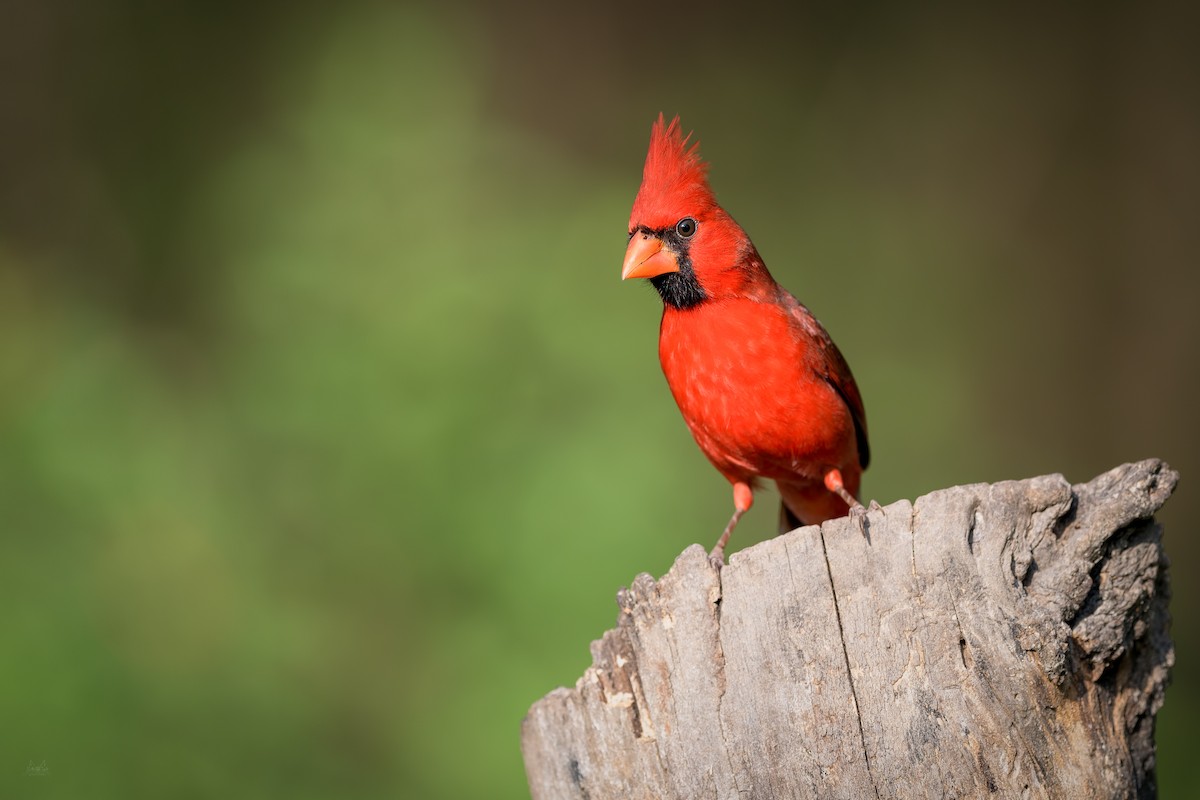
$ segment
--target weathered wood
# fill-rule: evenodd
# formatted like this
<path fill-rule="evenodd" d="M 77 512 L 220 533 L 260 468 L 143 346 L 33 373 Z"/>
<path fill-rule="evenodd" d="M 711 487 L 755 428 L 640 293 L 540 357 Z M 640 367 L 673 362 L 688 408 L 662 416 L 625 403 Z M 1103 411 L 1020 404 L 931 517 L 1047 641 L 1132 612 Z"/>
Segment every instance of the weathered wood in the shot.
<path fill-rule="evenodd" d="M 523 723 L 522 748 L 534 800 L 634 798 L 1118 798 L 1155 796 L 1153 728 L 1174 655 L 1168 632 L 1166 561 L 1154 513 L 1171 493 L 1179 476 L 1153 459 L 1117 468 L 1074 488 L 1060 476 L 947 489 L 868 514 L 865 537 L 855 520 L 843 519 L 797 530 L 734 554 L 723 571 L 713 570 L 699 545 L 685 550 L 662 580 L 641 574 L 618 596 L 619 624 L 591 646 L 594 663 L 572 689 L 556 689 L 534 705 Z"/>

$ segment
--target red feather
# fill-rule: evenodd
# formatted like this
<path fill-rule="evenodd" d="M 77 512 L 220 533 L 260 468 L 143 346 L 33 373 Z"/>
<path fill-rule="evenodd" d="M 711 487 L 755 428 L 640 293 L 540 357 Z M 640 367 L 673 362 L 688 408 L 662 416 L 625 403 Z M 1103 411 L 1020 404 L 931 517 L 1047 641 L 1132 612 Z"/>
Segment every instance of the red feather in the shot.
<path fill-rule="evenodd" d="M 688 147 L 688 137 L 682 137 L 678 116 L 667 126 L 661 113 L 652 127 L 651 138 L 644 166 L 642 183 L 633 206 L 632 217 L 657 220 L 674 213 L 681 203 L 696 209 L 707 209 L 716 205 L 716 199 L 707 181 L 708 165 L 700 159 L 698 142 Z M 674 224 L 677 217 L 668 223 Z"/>
<path fill-rule="evenodd" d="M 846 514 L 858 493 L 861 474 L 869 462 L 866 419 L 861 396 L 847 363 L 824 328 L 806 308 L 774 280 L 744 230 L 716 202 L 697 146 L 681 135 L 677 116 L 667 127 L 661 115 L 653 127 L 641 185 L 630 216 L 630 244 L 624 272 L 651 279 L 665 300 L 658 348 L 664 374 L 685 421 L 704 454 L 734 486 L 735 513 L 714 554 L 720 553 L 729 532 L 752 501 L 751 489 L 763 478 L 776 481 L 783 499 L 783 520 L 813 524 Z"/>

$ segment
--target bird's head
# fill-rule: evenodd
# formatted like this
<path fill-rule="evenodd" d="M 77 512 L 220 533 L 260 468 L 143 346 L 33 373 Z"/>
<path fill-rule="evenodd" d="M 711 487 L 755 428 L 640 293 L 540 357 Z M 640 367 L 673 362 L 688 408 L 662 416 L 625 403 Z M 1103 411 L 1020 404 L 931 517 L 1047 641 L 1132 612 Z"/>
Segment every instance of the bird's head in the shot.
<path fill-rule="evenodd" d="M 661 114 L 653 126 L 641 184 L 632 209 L 629 224 L 629 243 L 622 269 L 622 278 L 649 278 L 667 304 L 684 310 L 714 297 L 737 293 L 761 266 L 750 240 L 740 226 L 719 206 L 707 180 L 708 165 L 700 159 L 698 142 L 690 144 L 681 132 L 677 116 L 667 126 Z"/>

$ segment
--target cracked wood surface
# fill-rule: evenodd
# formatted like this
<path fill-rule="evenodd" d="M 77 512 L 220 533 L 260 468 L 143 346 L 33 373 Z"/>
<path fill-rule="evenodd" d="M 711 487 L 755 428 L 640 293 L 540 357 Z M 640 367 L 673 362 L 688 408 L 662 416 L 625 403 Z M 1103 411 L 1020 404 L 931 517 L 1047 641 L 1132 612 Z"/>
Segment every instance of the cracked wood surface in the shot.
<path fill-rule="evenodd" d="M 850 518 L 803 528 L 735 553 L 720 573 L 709 565 L 704 549 L 690 546 L 658 582 L 643 573 L 618 594 L 619 624 L 592 645 L 593 664 L 572 689 L 557 689 L 533 705 L 522 726 L 522 747 L 533 800 L 638 798 L 1142 798 L 1155 796 L 1153 727 L 1174 655 L 1168 633 L 1166 562 L 1154 513 L 1172 492 L 1178 476 L 1159 460 L 1124 465 L 1074 488 L 1060 476 L 950 488 L 868 514 L 865 536 Z"/>

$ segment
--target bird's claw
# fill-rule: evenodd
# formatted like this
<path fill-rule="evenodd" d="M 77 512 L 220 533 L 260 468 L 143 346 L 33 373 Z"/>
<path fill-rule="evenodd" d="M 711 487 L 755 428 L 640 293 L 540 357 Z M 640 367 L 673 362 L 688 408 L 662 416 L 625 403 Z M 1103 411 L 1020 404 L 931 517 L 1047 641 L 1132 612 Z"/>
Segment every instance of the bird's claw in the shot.
<path fill-rule="evenodd" d="M 867 519 L 868 509 L 858 502 L 856 502 L 850 507 L 848 516 L 856 522 L 861 534 L 869 540 L 868 526 Z M 878 504 L 872 501 L 872 508 L 869 510 L 877 510 Z"/>
<path fill-rule="evenodd" d="M 882 511 L 882 507 L 876 500 L 872 498 L 869 502 L 868 507 L 868 511 L 873 512 L 878 511 Z"/>

